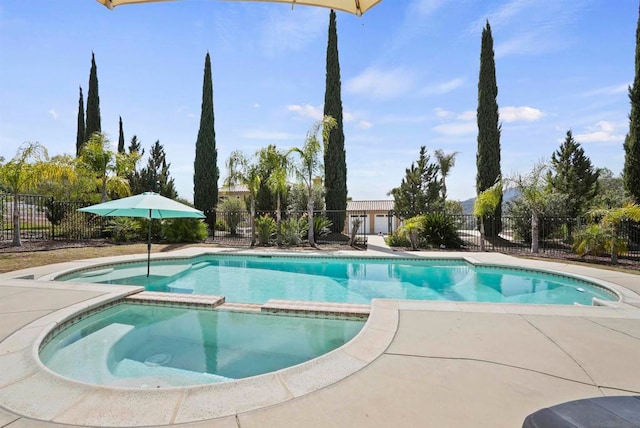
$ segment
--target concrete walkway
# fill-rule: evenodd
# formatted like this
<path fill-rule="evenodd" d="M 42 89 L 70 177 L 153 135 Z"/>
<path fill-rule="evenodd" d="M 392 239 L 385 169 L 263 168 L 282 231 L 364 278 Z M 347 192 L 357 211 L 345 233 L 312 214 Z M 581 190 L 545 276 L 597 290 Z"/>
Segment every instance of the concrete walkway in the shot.
<path fill-rule="evenodd" d="M 277 403 L 246 411 L 240 404 L 244 398 L 237 398 L 238 407 L 227 416 L 181 424 L 183 412 L 170 399 L 149 391 L 146 401 L 134 402 L 126 392 L 88 386 L 65 402 L 59 382 L 43 376 L 44 367 L 27 367 L 28 354 L 35 352 L 43 329 L 62 317 L 71 315 L 82 308 L 96 306 L 135 292 L 139 288 L 46 282 L 13 277 L 31 275 L 35 279 L 74 264 L 42 268 L 0 276 L 0 428 L 67 426 L 50 421 L 75 421 L 73 425 L 89 426 L 168 425 L 198 427 L 371 427 L 408 426 L 435 427 L 519 427 L 527 415 L 540 408 L 566 401 L 589 397 L 640 394 L 640 295 L 640 276 L 551 262 L 523 260 L 495 253 L 398 253 L 389 249 L 380 237 L 369 237 L 369 249 L 356 255 L 466 257 L 477 262 L 529 267 L 592 277 L 610 284 L 623 294 L 625 303 L 606 307 L 464 303 L 460 302 L 380 301 L 374 305 L 368 325 L 371 332 L 392 331 L 388 342 L 370 359 L 359 354 L 376 346 L 345 350 L 345 354 L 364 362 L 352 373 L 335 382 L 312 381 L 323 386 L 313 392 L 298 393 L 287 379 L 281 381 L 289 395 Z M 218 415 L 225 396 L 209 393 L 201 398 L 202 414 Z M 138 406 L 150 417 L 144 422 L 127 410 Z M 98 388 L 108 397 L 104 401 L 86 398 Z M 122 407 L 113 407 L 111 394 L 117 396 Z M 185 392 L 177 402 L 185 401 L 192 392 Z M 24 405 L 16 405 L 21 394 Z M 368 335 L 373 343 L 378 336 Z M 34 386 L 39 378 L 47 380 Z"/>

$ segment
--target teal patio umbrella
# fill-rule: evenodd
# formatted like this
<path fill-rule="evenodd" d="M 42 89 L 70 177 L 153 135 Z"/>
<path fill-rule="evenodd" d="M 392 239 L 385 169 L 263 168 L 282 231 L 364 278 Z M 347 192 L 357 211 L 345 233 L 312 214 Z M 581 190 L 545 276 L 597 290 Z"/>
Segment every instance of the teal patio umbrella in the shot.
<path fill-rule="evenodd" d="M 205 218 L 204 214 L 199 210 L 152 192 L 146 192 L 141 194 L 86 207 L 78 209 L 78 211 L 96 214 L 102 216 L 139 217 L 149 219 L 147 251 L 148 249 L 147 266 L 147 276 L 149 276 L 150 266 L 151 234 L 151 223 L 152 219 L 184 218 Z"/>

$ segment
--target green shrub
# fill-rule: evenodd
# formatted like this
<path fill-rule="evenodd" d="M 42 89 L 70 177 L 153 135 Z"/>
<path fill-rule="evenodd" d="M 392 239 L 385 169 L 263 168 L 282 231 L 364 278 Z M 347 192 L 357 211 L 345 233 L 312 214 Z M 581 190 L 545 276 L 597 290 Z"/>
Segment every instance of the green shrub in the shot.
<path fill-rule="evenodd" d="M 139 220 L 127 217 L 113 217 L 106 228 L 110 233 L 113 240 L 117 242 L 129 242 L 139 240 L 141 239 L 143 234 L 146 236 L 145 229 L 142 228 L 142 224 Z"/>
<path fill-rule="evenodd" d="M 255 226 L 259 245 L 268 245 L 271 239 L 275 236 L 276 232 L 276 223 L 274 219 L 265 214 L 265 215 L 256 218 L 256 222 Z"/>
<path fill-rule="evenodd" d="M 227 227 L 226 222 L 222 219 L 218 218 L 216 221 L 215 228 L 216 231 L 226 231 L 227 229 Z"/>
<path fill-rule="evenodd" d="M 421 216 L 422 226 L 419 233 L 421 238 L 426 242 L 427 246 L 432 246 L 440 248 L 460 248 L 463 243 L 462 239 L 458 236 L 456 223 L 453 217 L 447 214 L 440 212 L 428 213 Z"/>
<path fill-rule="evenodd" d="M 206 223 L 198 219 L 186 218 L 165 219 L 162 224 L 162 232 L 164 237 L 167 242 L 172 243 L 199 242 L 205 240 L 208 235 Z"/>
<path fill-rule="evenodd" d="M 408 235 L 405 230 L 398 230 L 394 231 L 386 237 L 386 243 L 391 247 L 410 247 L 411 243 Z"/>
<path fill-rule="evenodd" d="M 305 220 L 292 217 L 281 221 L 281 237 L 283 244 L 288 245 L 298 245 L 302 242 L 303 238 L 308 232 L 308 222 Z"/>
<path fill-rule="evenodd" d="M 245 205 L 243 201 L 238 198 L 228 198 L 223 201 L 218 208 L 222 213 L 225 217 L 223 221 L 225 222 L 231 235 L 237 235 L 237 229 L 242 219 L 242 212 L 244 211 Z"/>
<path fill-rule="evenodd" d="M 96 225 L 97 216 L 74 211 L 69 211 L 62 219 L 56 227 L 56 236 L 66 239 L 74 240 L 91 239 L 100 231 Z"/>
<path fill-rule="evenodd" d="M 325 216 L 319 215 L 313 217 L 314 231 L 314 241 L 316 241 L 320 238 L 326 236 L 331 232 L 331 228 L 333 224 L 331 220 Z M 308 216 L 304 215 L 300 220 L 303 224 L 304 229 L 308 231 Z"/>

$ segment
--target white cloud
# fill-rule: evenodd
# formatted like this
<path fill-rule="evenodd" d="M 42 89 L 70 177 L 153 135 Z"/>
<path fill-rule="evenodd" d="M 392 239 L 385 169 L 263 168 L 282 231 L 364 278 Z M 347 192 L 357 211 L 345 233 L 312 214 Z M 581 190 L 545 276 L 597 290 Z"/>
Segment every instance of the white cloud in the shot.
<path fill-rule="evenodd" d="M 256 102 L 256 103 L 253 104 L 253 107 L 257 109 L 258 108 L 260 108 L 260 104 Z"/>
<path fill-rule="evenodd" d="M 408 12 L 413 16 L 417 15 L 423 18 L 428 16 L 432 14 L 446 2 L 446 0 L 414 0 L 409 6 Z"/>
<path fill-rule="evenodd" d="M 487 21 L 488 20 L 493 28 L 501 26 L 501 25 L 510 21 L 528 7 L 529 5 L 534 4 L 536 0 L 514 0 L 504 4 L 494 12 L 481 17 L 472 23 L 469 28 L 469 33 L 475 34 L 481 31 L 484 27 Z"/>
<path fill-rule="evenodd" d="M 477 132 L 477 125 L 475 121 L 467 121 L 463 122 L 450 123 L 439 125 L 432 129 L 440 134 L 452 136 L 472 134 L 472 133 Z"/>
<path fill-rule="evenodd" d="M 425 96 L 432 95 L 442 95 L 450 92 L 456 89 L 461 86 L 464 82 L 464 78 L 457 78 L 445 82 L 434 85 L 428 86 L 420 90 L 420 94 Z"/>
<path fill-rule="evenodd" d="M 303 105 L 291 105 L 287 106 L 288 111 L 296 113 L 298 116 L 311 118 L 315 120 L 321 120 L 324 115 L 323 109 L 321 106 L 317 107 L 309 104 Z"/>
<path fill-rule="evenodd" d="M 632 83 L 624 83 L 626 84 L 615 85 L 599 88 L 583 93 L 582 96 L 586 97 L 603 95 L 607 96 L 608 95 L 615 95 L 623 93 L 627 93 L 629 87 Z"/>
<path fill-rule="evenodd" d="M 49 109 L 47 113 L 52 116 L 54 120 L 57 120 L 59 116 L 55 109 Z"/>
<path fill-rule="evenodd" d="M 445 119 L 454 116 L 454 113 L 452 112 L 439 107 L 438 107 L 434 109 L 437 117 L 441 119 Z"/>
<path fill-rule="evenodd" d="M 387 99 L 397 97 L 408 92 L 411 88 L 415 79 L 414 73 L 410 70 L 399 67 L 394 69 L 386 70 L 371 68 L 367 69 L 359 75 L 347 81 L 345 85 L 346 91 L 354 94 L 361 95 L 376 99 Z"/>
<path fill-rule="evenodd" d="M 370 129 L 374 125 L 370 122 L 365 120 L 362 120 L 358 123 L 357 128 L 364 130 Z"/>
<path fill-rule="evenodd" d="M 347 111 L 343 111 L 343 121 L 346 123 L 350 123 L 354 121 L 355 121 L 355 115 L 352 113 Z"/>
<path fill-rule="evenodd" d="M 287 133 L 283 132 L 271 131 L 253 130 L 249 130 L 240 134 L 241 138 L 249 139 L 262 140 L 289 140 L 297 138 L 297 136 Z"/>
<path fill-rule="evenodd" d="M 466 121 L 475 120 L 476 120 L 477 116 L 477 112 L 474 110 L 469 110 L 464 112 L 457 116 L 457 119 Z"/>
<path fill-rule="evenodd" d="M 624 133 L 616 134 L 615 132 L 620 126 L 611 122 L 605 121 L 600 121 L 593 126 L 587 127 L 584 133 L 574 135 L 574 139 L 578 142 L 583 143 L 616 143 L 624 141 L 625 137 Z"/>
<path fill-rule="evenodd" d="M 533 122 L 538 120 L 542 118 L 545 114 L 540 110 L 532 107 L 524 106 L 520 107 L 508 106 L 500 109 L 500 117 L 503 121 L 507 123 L 524 121 L 525 122 Z"/>

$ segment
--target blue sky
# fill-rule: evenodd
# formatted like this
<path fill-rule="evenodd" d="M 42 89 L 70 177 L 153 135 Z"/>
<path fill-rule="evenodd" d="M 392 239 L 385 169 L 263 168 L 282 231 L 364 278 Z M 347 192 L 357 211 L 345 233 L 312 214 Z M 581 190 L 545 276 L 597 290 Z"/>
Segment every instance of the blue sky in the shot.
<path fill-rule="evenodd" d="M 459 153 L 447 182 L 450 198 L 463 200 L 475 196 L 476 111 L 481 29 L 488 18 L 493 31 L 502 126 L 502 172 L 506 175 L 529 171 L 537 161 L 550 158 L 570 128 L 594 164 L 620 174 L 624 160 L 623 141 L 628 128 L 629 103 L 626 88 L 633 81 L 637 0 L 384 0 L 362 17 L 337 12 L 349 195 L 355 199 L 388 199 L 387 192 L 401 183 L 405 169 L 417 158 L 420 146 Z M 126 141 L 136 134 L 147 152 L 156 139 L 163 143 L 180 196 L 192 200 L 195 143 L 199 125 L 204 58 L 208 50 L 212 59 L 216 140 L 221 175 L 230 152 L 238 148 L 249 154 L 271 143 L 283 149 L 302 145 L 307 130 L 321 116 L 324 97 L 325 61 L 329 12 L 325 9 L 269 3 L 197 0 L 122 6 L 110 11 L 94 0 L 37 1 L 3 0 L 0 4 L 0 156 L 12 158 L 21 142 L 38 141 L 47 147 L 51 155 L 75 152 L 79 85 L 87 93 L 92 50 L 97 58 L 102 129 L 117 143 L 118 117 L 122 115 Z"/>

